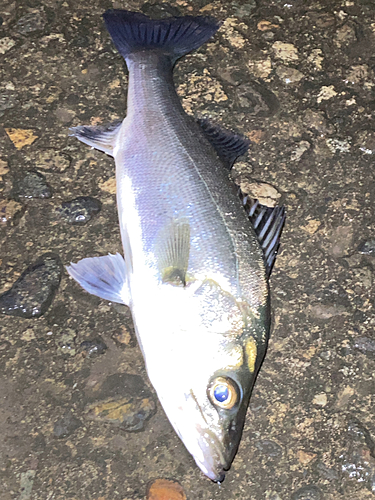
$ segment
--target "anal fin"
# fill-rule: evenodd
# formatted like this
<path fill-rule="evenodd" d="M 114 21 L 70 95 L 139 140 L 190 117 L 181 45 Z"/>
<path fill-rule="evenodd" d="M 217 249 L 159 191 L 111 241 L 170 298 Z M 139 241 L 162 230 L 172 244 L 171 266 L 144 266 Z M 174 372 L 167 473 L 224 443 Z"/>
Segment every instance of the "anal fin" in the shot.
<path fill-rule="evenodd" d="M 214 148 L 216 152 L 227 168 L 230 169 L 237 158 L 242 155 L 245 154 L 248 149 L 251 141 L 243 136 L 227 130 L 217 125 L 213 125 L 206 119 L 199 119 L 198 123 L 201 127 L 207 139 Z"/>
<path fill-rule="evenodd" d="M 263 251 L 265 265 L 267 276 L 270 276 L 276 258 L 280 243 L 280 238 L 285 222 L 286 215 L 284 206 L 268 207 L 260 204 L 258 200 L 251 199 L 240 191 L 240 197 L 251 222 Z"/>
<path fill-rule="evenodd" d="M 128 305 L 130 301 L 130 295 L 128 283 L 127 268 L 123 258 L 118 252 L 114 255 L 110 254 L 100 257 L 85 258 L 76 263 L 72 263 L 66 268 L 70 276 L 76 281 L 88 292 L 101 298 L 107 300 Z"/>
<path fill-rule="evenodd" d="M 109 155 L 113 156 L 113 152 L 117 134 L 120 129 L 122 124 L 122 120 L 117 120 L 104 126 L 78 126 L 69 129 L 72 136 L 74 136 L 82 142 Z"/>

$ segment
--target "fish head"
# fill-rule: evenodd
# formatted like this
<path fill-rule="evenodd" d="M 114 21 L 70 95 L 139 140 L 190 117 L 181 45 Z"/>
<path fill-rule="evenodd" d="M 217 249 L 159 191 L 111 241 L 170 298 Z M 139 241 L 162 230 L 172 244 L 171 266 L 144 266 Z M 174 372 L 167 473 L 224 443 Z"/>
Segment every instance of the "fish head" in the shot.
<path fill-rule="evenodd" d="M 222 482 L 233 460 L 240 442 L 250 395 L 266 346 L 266 322 L 252 317 L 245 306 L 228 293 L 223 292 L 215 283 L 204 283 L 195 291 L 191 300 L 184 300 L 184 310 L 178 311 L 177 304 L 173 311 L 183 317 L 183 321 L 175 321 L 174 330 L 159 356 L 159 363 L 153 366 L 147 363 L 148 373 L 170 422 L 203 473 L 215 482 Z M 163 358 L 163 370 L 160 365 L 160 358 Z"/>

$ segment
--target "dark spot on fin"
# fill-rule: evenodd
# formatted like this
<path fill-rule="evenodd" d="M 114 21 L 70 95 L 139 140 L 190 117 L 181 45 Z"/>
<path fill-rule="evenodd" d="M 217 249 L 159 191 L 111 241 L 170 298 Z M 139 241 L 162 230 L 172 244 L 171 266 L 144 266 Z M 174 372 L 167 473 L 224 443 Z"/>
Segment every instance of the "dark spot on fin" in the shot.
<path fill-rule="evenodd" d="M 219 28 L 221 23 L 212 17 L 208 16 L 195 16 L 171 17 L 163 19 L 154 20 L 141 13 L 115 9 L 106 11 L 103 16 L 107 28 L 117 49 L 125 59 L 131 54 L 140 51 L 157 49 L 165 55 L 169 56 L 171 61 L 174 62 L 185 54 L 199 47 L 209 39 Z"/>
<path fill-rule="evenodd" d="M 230 169 L 237 158 L 242 155 L 245 154 L 248 149 L 250 144 L 250 140 L 240 135 L 210 123 L 207 119 L 199 119 L 198 123 L 201 127 L 206 137 L 216 151 L 221 160 L 222 160 L 228 169 Z"/>
<path fill-rule="evenodd" d="M 115 143 L 117 134 L 122 124 L 122 120 L 117 120 L 104 126 L 79 126 L 70 128 L 71 135 L 76 137 L 82 142 L 88 145 L 106 153 L 106 154 L 113 155 L 113 150 Z"/>
<path fill-rule="evenodd" d="M 240 190 L 240 197 L 260 243 L 263 251 L 267 277 L 270 276 L 277 254 L 280 243 L 280 237 L 286 218 L 284 206 L 269 207 L 262 205 L 256 200 L 252 199 L 244 195 Z"/>
<path fill-rule="evenodd" d="M 156 240 L 155 250 L 161 275 L 162 281 L 177 286 L 186 286 L 186 275 L 188 266 L 190 247 L 190 227 L 188 222 L 176 219 L 171 221 L 168 225 L 161 230 Z"/>

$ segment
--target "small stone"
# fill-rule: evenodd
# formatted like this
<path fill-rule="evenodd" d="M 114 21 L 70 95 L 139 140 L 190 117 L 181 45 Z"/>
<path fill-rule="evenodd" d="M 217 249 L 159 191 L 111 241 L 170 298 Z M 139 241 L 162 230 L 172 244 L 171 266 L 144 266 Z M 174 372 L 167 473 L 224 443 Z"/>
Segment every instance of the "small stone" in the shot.
<path fill-rule="evenodd" d="M 46 23 L 46 18 L 44 12 L 38 11 L 33 11 L 21 17 L 18 21 L 16 27 L 18 33 L 23 34 L 27 34 L 36 31 L 42 30 Z"/>
<path fill-rule="evenodd" d="M 34 134 L 34 130 L 30 129 L 20 129 L 6 128 L 5 130 L 8 136 L 16 148 L 20 149 L 27 145 L 31 145 L 38 137 L 38 136 Z"/>
<path fill-rule="evenodd" d="M 156 406 L 153 400 L 149 398 L 135 397 L 124 397 L 122 398 L 109 398 L 100 402 L 90 405 L 86 407 L 87 414 L 87 418 L 95 421 L 112 423 L 120 427 L 127 432 L 136 432 L 144 429 L 146 423 L 156 411 Z"/>
<path fill-rule="evenodd" d="M 0 313 L 13 316 L 20 316 L 26 318 L 38 317 L 44 314 L 51 304 L 53 300 L 60 283 L 62 271 L 62 265 L 59 257 L 51 253 L 45 253 L 25 270 L 11 288 L 0 296 Z"/>
<path fill-rule="evenodd" d="M 77 418 L 70 412 L 68 412 L 54 424 L 53 432 L 55 436 L 60 439 L 66 437 L 70 435 L 77 429 L 82 425 L 81 421 Z"/>
<path fill-rule="evenodd" d="M 263 440 L 255 442 L 255 445 L 258 450 L 265 455 L 272 458 L 278 458 L 282 456 L 283 452 L 282 447 L 274 441 L 265 439 L 267 440 Z"/>
<path fill-rule="evenodd" d="M 251 182 L 245 181 L 240 183 L 240 188 L 243 194 L 249 194 L 253 198 L 258 200 L 260 204 L 270 207 L 276 206 L 281 196 L 277 189 L 269 184 L 260 182 Z"/>
<path fill-rule="evenodd" d="M 10 92 L 4 91 L 0 93 L 0 116 L 2 116 L 4 111 L 12 108 L 16 106 L 17 101 L 13 94 Z"/>
<path fill-rule="evenodd" d="M 332 153 L 340 152 L 341 153 L 345 153 L 349 152 L 351 147 L 349 142 L 346 140 L 342 140 L 335 138 L 330 138 L 326 140 L 326 143 L 328 147 Z"/>
<path fill-rule="evenodd" d="M 274 50 L 275 57 L 281 59 L 286 62 L 290 62 L 298 60 L 298 51 L 296 47 L 292 44 L 279 41 L 276 41 L 272 46 L 273 52 Z"/>
<path fill-rule="evenodd" d="M 101 202 L 94 198 L 87 196 L 81 196 L 67 202 L 63 202 L 60 207 L 57 207 L 56 210 L 62 219 L 71 224 L 85 224 L 96 214 L 101 210 Z"/>
<path fill-rule="evenodd" d="M 315 453 L 307 452 L 303 450 L 298 450 L 297 453 L 297 457 L 299 461 L 302 465 L 306 465 L 310 463 L 318 455 Z"/>
<path fill-rule="evenodd" d="M 132 337 L 129 331 L 126 327 L 122 325 L 119 331 L 114 333 L 112 336 L 113 339 L 120 344 L 125 345 L 130 345 L 131 341 L 132 341 Z"/>
<path fill-rule="evenodd" d="M 4 54 L 14 46 L 16 42 L 12 39 L 8 37 L 5 37 L 0 39 L 0 54 Z"/>
<path fill-rule="evenodd" d="M 326 406 L 327 402 L 327 395 L 325 394 L 326 393 L 316 394 L 313 400 L 313 404 L 315 404 L 319 406 Z"/>
<path fill-rule="evenodd" d="M 261 31 L 266 31 L 279 28 L 279 25 L 271 23 L 270 21 L 264 20 L 260 20 L 257 25 L 257 29 Z"/>
<path fill-rule="evenodd" d="M 106 181 L 104 181 L 101 183 L 99 183 L 99 188 L 104 191 L 110 194 L 116 194 L 116 180 L 114 176 Z"/>
<path fill-rule="evenodd" d="M 278 66 L 276 70 L 276 73 L 280 79 L 283 83 L 288 84 L 298 83 L 304 77 L 303 73 L 302 73 L 296 69 L 287 67 L 285 66 Z"/>
<path fill-rule="evenodd" d="M 322 319 L 326 320 L 336 316 L 345 315 L 349 315 L 349 313 L 343 305 L 317 303 L 319 304 L 312 304 L 308 306 L 307 310 L 310 315 L 318 319 Z"/>
<path fill-rule="evenodd" d="M 82 350 L 87 357 L 95 357 L 105 353 L 107 349 L 107 345 L 102 340 L 98 338 L 99 339 L 89 340 L 83 341 L 80 345 L 81 350 Z"/>
<path fill-rule="evenodd" d="M 299 141 L 296 148 L 292 153 L 291 156 L 291 161 L 299 161 L 302 157 L 305 152 L 309 150 L 311 146 L 309 142 L 307 141 Z"/>
<path fill-rule="evenodd" d="M 320 103 L 324 100 L 328 100 L 332 98 L 337 95 L 337 93 L 333 85 L 329 85 L 331 86 L 322 86 L 319 93 L 317 97 L 317 102 Z"/>
<path fill-rule="evenodd" d="M 322 500 L 323 498 L 321 490 L 316 486 L 314 485 L 308 485 L 299 489 L 291 495 L 291 500 Z"/>
<path fill-rule="evenodd" d="M 52 191 L 51 187 L 47 184 L 46 179 L 41 173 L 34 171 L 27 171 L 23 178 L 15 180 L 12 190 L 12 196 L 18 198 L 16 197 L 33 198 L 50 198 L 52 195 Z"/>
<path fill-rule="evenodd" d="M 358 247 L 358 252 L 365 255 L 375 255 L 375 239 L 368 239 L 370 240 L 363 241 Z"/>
<path fill-rule="evenodd" d="M 250 60 L 249 63 L 249 68 L 252 73 L 257 77 L 262 78 L 267 78 L 270 74 L 272 70 L 272 65 L 271 58 L 267 57 L 269 58 L 258 60 Z"/>
<path fill-rule="evenodd" d="M 1 177 L 7 174 L 9 171 L 8 163 L 5 161 L 0 159 L 0 177 Z"/>
<path fill-rule="evenodd" d="M 311 219 L 313 220 L 309 220 L 305 226 L 301 226 L 301 228 L 309 234 L 312 235 L 316 233 L 321 225 L 321 221 L 320 221 L 316 219 Z"/>
<path fill-rule="evenodd" d="M 0 226 L 8 223 L 15 220 L 21 212 L 23 208 L 21 204 L 13 200 L 0 200 Z"/>
<path fill-rule="evenodd" d="M 326 119 L 323 113 L 317 112 L 310 109 L 307 109 L 304 114 L 303 119 L 303 124 L 308 128 L 322 135 L 330 134 L 334 132 L 335 129 L 332 125 L 328 124 Z"/>
<path fill-rule="evenodd" d="M 369 337 L 357 337 L 353 342 L 353 347 L 362 353 L 366 355 L 371 357 L 375 357 L 375 339 L 373 339 Z"/>
<path fill-rule="evenodd" d="M 55 173 L 64 173 L 68 169 L 70 165 L 70 161 L 69 157 L 65 154 L 49 149 L 48 150 L 40 151 L 36 154 L 35 158 L 33 161 L 37 169 L 46 170 Z"/>
<path fill-rule="evenodd" d="M 66 328 L 60 335 L 56 340 L 57 350 L 60 354 L 70 356 L 76 356 L 76 347 L 75 340 L 77 336 L 76 332 L 72 329 Z"/>
<path fill-rule="evenodd" d="M 96 398 L 93 402 L 86 406 L 85 411 L 86 419 L 102 422 L 106 422 L 116 426 L 125 431 L 130 432 L 140 431 L 144 429 L 146 423 L 154 414 L 156 410 L 156 405 L 141 376 L 125 373 L 117 373 L 106 378 L 99 389 L 93 390 L 92 397 Z"/>
<path fill-rule="evenodd" d="M 157 479 L 149 486 L 147 494 L 147 500 L 186 500 L 186 496 L 183 489 L 180 484 L 174 481 L 169 480 L 165 479 Z"/>

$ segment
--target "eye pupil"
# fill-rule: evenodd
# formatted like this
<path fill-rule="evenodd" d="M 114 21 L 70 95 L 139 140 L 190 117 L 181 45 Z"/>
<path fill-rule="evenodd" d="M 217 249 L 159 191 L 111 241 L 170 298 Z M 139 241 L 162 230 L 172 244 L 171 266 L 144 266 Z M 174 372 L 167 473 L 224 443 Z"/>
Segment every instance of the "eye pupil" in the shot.
<path fill-rule="evenodd" d="M 214 390 L 214 396 L 217 401 L 222 403 L 226 401 L 227 400 L 229 396 L 229 392 L 228 387 L 227 387 L 223 385 L 218 385 Z"/>
<path fill-rule="evenodd" d="M 216 377 L 211 383 L 208 387 L 208 396 L 214 406 L 218 409 L 230 410 L 235 407 L 235 405 L 239 403 L 240 396 L 240 392 L 238 387 L 235 381 L 228 377 Z"/>

